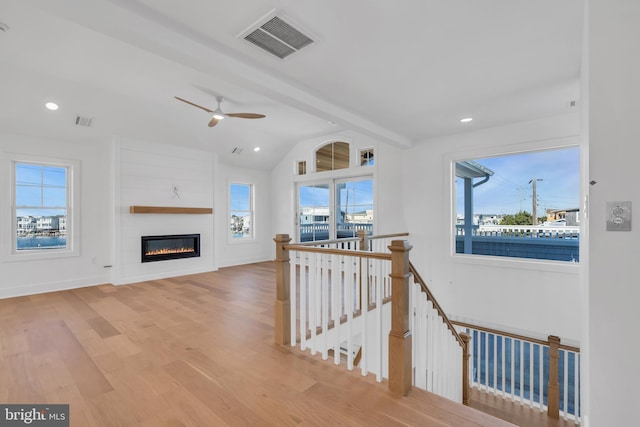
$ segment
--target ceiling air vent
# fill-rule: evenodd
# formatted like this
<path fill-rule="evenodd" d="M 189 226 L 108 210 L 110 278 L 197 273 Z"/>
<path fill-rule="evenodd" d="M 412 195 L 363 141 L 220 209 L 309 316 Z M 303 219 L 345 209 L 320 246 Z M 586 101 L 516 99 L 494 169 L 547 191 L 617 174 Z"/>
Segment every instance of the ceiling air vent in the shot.
<path fill-rule="evenodd" d="M 87 127 L 91 127 L 93 120 L 93 118 L 85 117 L 78 115 L 77 115 L 75 119 L 75 124 L 79 126 Z"/>
<path fill-rule="evenodd" d="M 315 37 L 305 34 L 299 27 L 297 28 L 289 19 L 284 17 L 282 13 L 276 10 L 271 12 L 257 22 L 241 33 L 238 37 L 243 39 L 279 58 L 284 59 L 305 47 L 311 45 L 314 41 Z"/>
<path fill-rule="evenodd" d="M 239 155 L 243 150 L 242 148 L 238 147 L 234 147 L 232 151 L 230 152 L 233 154 Z"/>

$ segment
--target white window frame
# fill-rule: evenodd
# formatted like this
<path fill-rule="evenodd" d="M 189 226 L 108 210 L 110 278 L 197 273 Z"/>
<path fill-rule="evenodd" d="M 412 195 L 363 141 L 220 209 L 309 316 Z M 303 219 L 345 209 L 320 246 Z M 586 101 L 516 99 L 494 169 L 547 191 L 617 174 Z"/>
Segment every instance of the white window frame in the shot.
<path fill-rule="evenodd" d="M 42 260 L 80 256 L 80 205 L 79 200 L 80 184 L 80 161 L 76 160 L 15 153 L 4 153 L 1 160 L 2 166 L 2 194 L 1 201 L 2 211 L 0 228 L 2 237 L 1 250 L 3 262 Z M 17 242 L 16 187 L 16 166 L 19 162 L 46 166 L 63 167 L 67 169 L 67 211 L 66 215 L 67 247 L 58 249 L 28 250 L 17 251 Z"/>
<path fill-rule="evenodd" d="M 541 271 L 560 272 L 577 275 L 583 262 L 573 262 L 528 258 L 464 254 L 456 253 L 456 238 L 455 234 L 456 220 L 456 206 L 455 163 L 459 161 L 470 160 L 548 150 L 568 148 L 580 148 L 580 173 L 582 182 L 584 175 L 584 148 L 580 143 L 579 137 L 570 136 L 566 137 L 535 142 L 494 147 L 477 148 L 449 154 L 444 157 L 445 185 L 445 200 L 449 200 L 447 208 L 448 227 L 444 227 L 445 239 L 448 243 L 448 257 L 453 263 L 457 263 L 504 268 L 511 268 Z M 581 184 L 579 200 L 584 200 L 584 189 Z M 580 220 L 581 236 L 584 236 L 584 223 Z M 584 253 L 582 241 L 580 247 L 580 254 Z"/>
<path fill-rule="evenodd" d="M 256 217 L 255 212 L 255 183 L 233 180 L 228 183 L 228 201 L 227 232 L 228 242 L 233 243 L 254 242 L 256 238 L 256 226 L 255 221 Z M 249 186 L 250 193 L 249 198 L 250 207 L 248 212 L 250 213 L 251 223 L 250 235 L 245 237 L 237 238 L 233 237 L 230 232 L 229 225 L 233 210 L 232 207 L 232 194 L 231 189 L 233 185 L 242 185 Z"/>

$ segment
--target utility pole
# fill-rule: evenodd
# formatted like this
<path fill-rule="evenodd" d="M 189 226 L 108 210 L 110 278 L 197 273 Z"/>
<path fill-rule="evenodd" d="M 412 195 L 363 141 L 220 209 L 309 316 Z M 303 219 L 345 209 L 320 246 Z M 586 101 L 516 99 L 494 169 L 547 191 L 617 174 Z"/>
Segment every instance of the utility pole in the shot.
<path fill-rule="evenodd" d="M 529 181 L 529 184 L 532 184 L 532 225 L 535 226 L 537 225 L 537 200 L 536 185 L 537 181 L 543 181 L 543 179 L 538 179 L 534 178 Z"/>

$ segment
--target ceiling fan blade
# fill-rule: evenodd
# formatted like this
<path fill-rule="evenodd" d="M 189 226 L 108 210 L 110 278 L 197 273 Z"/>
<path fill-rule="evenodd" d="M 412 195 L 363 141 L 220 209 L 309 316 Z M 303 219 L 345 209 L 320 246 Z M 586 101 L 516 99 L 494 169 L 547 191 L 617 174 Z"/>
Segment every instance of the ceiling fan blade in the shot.
<path fill-rule="evenodd" d="M 217 125 L 219 121 L 219 119 L 212 117 L 208 124 L 208 127 L 213 127 Z"/>
<path fill-rule="evenodd" d="M 209 113 L 213 113 L 214 111 L 207 108 L 194 103 L 185 99 L 175 96 L 175 100 L 176 99 L 183 102 L 198 108 L 203 110 Z"/>
<path fill-rule="evenodd" d="M 266 116 L 262 114 L 250 113 L 227 113 L 226 116 L 239 118 L 252 119 L 257 119 L 266 117 Z"/>

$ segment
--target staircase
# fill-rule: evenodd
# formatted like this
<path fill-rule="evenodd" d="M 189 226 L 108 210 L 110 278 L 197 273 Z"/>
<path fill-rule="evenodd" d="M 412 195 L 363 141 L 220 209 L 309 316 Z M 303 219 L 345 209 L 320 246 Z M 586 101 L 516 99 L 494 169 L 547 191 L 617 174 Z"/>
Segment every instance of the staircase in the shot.
<path fill-rule="evenodd" d="M 277 298 L 275 304 L 275 342 L 296 347 L 327 360 L 331 357 L 334 363 L 348 370 L 358 368 L 363 376 L 373 374 L 379 383 L 386 379 L 392 392 L 406 395 L 412 387 L 420 388 L 469 406 L 470 386 L 476 391 L 485 392 L 548 414 L 549 422 L 560 419 L 579 424 L 579 348 L 560 343 L 560 339 L 552 335 L 543 340 L 449 320 L 444 311 L 409 258 L 411 247 L 406 239 L 407 233 L 369 237 L 362 231 L 357 238 L 319 241 L 292 244 L 288 235 L 276 235 Z"/>
<path fill-rule="evenodd" d="M 406 395 L 413 385 L 461 403 L 465 402 L 465 395 L 468 362 L 465 337 L 457 332 L 409 260 L 410 245 L 404 240 L 397 240 L 407 234 L 388 235 L 368 237 L 362 232 L 358 238 L 290 244 L 288 235 L 276 235 L 278 288 L 276 306 L 276 343 L 297 346 L 302 350 L 319 355 L 326 360 L 332 357 L 335 365 L 342 365 L 348 370 L 359 369 L 362 375 L 374 374 L 378 382 L 388 381 L 390 390 Z"/>

